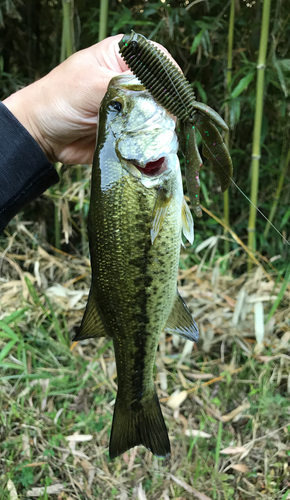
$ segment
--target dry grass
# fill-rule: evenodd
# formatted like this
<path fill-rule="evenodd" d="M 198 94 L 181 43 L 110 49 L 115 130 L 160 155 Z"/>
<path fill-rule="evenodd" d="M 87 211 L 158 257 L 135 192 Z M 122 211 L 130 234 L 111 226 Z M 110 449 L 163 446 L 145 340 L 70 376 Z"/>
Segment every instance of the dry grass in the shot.
<path fill-rule="evenodd" d="M 266 274 L 261 265 L 256 266 L 252 274 L 235 277 L 221 272 L 222 260 L 212 258 L 218 241 L 207 242 L 199 252 L 199 264 L 180 270 L 178 283 L 180 291 L 197 321 L 200 331 L 200 340 L 197 346 L 176 337 L 162 336 L 156 358 L 156 385 L 170 437 L 172 449 L 171 461 L 162 461 L 140 446 L 111 462 L 108 456 L 108 442 L 117 387 L 114 354 L 110 339 L 81 341 L 70 351 L 70 336 L 81 319 L 89 291 L 90 271 L 88 259 L 55 251 L 45 243 L 39 243 L 25 225 L 20 224 L 8 238 L 2 252 L 0 287 L 1 312 L 0 337 L 0 408 L 0 498 L 14 500 L 28 497 L 42 499 L 163 499 L 283 499 L 290 498 L 290 416 L 289 405 L 290 383 L 290 325 L 289 288 L 285 293 L 272 318 L 266 323 L 267 316 L 279 293 L 282 283 L 268 265 Z M 181 266 L 188 261 L 188 250 L 181 255 Z M 233 254 L 231 269 L 237 262 Z"/>

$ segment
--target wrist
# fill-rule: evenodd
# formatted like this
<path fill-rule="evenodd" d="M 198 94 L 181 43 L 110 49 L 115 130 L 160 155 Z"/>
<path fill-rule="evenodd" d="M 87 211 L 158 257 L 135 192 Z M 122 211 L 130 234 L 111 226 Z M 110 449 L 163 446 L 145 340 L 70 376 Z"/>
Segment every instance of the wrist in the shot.
<path fill-rule="evenodd" d="M 36 84 L 33 84 L 18 91 L 2 101 L 3 103 L 21 124 L 29 133 L 38 144 L 50 162 L 53 163 L 56 161 L 53 151 L 43 134 L 37 120 L 37 112 L 36 108 L 39 101 L 37 97 L 34 97 L 36 89 Z"/>

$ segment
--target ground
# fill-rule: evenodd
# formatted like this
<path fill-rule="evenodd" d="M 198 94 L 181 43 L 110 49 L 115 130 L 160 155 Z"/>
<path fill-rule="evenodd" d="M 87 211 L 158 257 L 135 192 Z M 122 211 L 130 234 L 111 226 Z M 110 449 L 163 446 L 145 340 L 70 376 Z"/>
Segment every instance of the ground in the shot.
<path fill-rule="evenodd" d="M 158 459 L 142 447 L 136 447 L 113 461 L 108 457 L 108 445 L 117 386 L 113 346 L 110 338 L 83 341 L 72 347 L 71 337 L 83 314 L 90 285 L 89 259 L 56 251 L 46 243 L 36 240 L 29 228 L 20 224 L 2 249 L 2 266 L 0 282 L 1 315 L 0 330 L 0 500 L 29 498 L 59 500 L 122 499 L 156 500 L 217 499 L 290 499 L 290 416 L 289 405 L 290 383 L 290 293 L 272 267 L 255 263 L 252 272 L 235 277 L 233 267 L 224 268 L 222 260 L 209 258 L 216 242 L 211 241 L 197 252 L 200 264 L 189 265 L 187 249 L 181 255 L 178 285 L 199 326 L 200 340 L 197 346 L 178 338 L 161 336 L 156 358 L 155 383 L 171 441 L 172 455 L 170 460 Z M 240 260 L 246 258 L 241 249 Z"/>

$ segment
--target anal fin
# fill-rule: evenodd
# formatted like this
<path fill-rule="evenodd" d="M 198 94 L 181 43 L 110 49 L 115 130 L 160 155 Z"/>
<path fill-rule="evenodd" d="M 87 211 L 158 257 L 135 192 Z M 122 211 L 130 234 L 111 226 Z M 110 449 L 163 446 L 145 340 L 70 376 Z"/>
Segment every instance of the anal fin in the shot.
<path fill-rule="evenodd" d="M 169 334 L 176 334 L 182 337 L 195 342 L 199 339 L 199 333 L 197 325 L 191 314 L 184 301 L 177 290 L 177 294 L 176 294 L 172 309 L 166 324 L 164 331 Z"/>
<path fill-rule="evenodd" d="M 89 338 L 103 337 L 108 336 L 102 319 L 99 311 L 97 305 L 92 288 L 91 289 L 89 295 L 88 301 L 84 315 L 82 320 L 81 325 L 77 334 L 73 340 L 77 341 Z"/>

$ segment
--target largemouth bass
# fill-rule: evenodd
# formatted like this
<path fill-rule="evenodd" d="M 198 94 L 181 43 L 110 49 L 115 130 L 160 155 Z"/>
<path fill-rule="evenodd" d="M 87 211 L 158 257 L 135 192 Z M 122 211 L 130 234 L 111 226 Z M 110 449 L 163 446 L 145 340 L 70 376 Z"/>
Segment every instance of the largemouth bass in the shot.
<path fill-rule="evenodd" d="M 111 336 L 114 344 L 118 381 L 118 390 L 115 407 L 109 449 L 110 458 L 114 458 L 134 446 L 142 444 L 157 456 L 168 456 L 170 452 L 170 443 L 153 381 L 153 371 L 160 332 L 176 333 L 193 341 L 198 340 L 198 329 L 189 311 L 177 291 L 177 276 L 182 228 L 188 240 L 193 241 L 193 220 L 184 198 L 179 162 L 177 155 L 178 145 L 175 129 L 175 121 L 151 96 L 134 76 L 122 76 L 112 79 L 100 108 L 97 144 L 93 163 L 91 193 L 88 225 L 92 272 L 92 282 L 87 307 L 78 333 L 74 341 L 92 337 Z"/>

